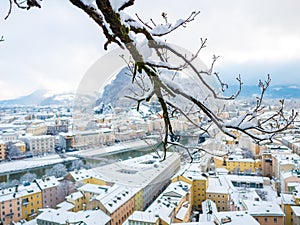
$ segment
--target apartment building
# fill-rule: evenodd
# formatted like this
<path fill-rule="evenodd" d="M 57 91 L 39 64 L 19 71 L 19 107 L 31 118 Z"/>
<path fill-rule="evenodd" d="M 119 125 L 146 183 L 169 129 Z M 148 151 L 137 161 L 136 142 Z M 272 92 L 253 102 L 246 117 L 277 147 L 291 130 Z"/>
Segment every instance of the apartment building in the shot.
<path fill-rule="evenodd" d="M 191 185 L 191 203 L 194 208 L 201 211 L 202 209 L 202 202 L 206 200 L 206 190 L 208 186 L 208 176 L 200 171 L 199 166 L 198 164 L 192 164 L 188 167 L 190 168 L 184 169 L 185 170 L 179 172 L 172 178 L 172 182 L 181 181 L 183 181 Z"/>
<path fill-rule="evenodd" d="M 22 211 L 22 201 L 21 197 L 22 193 L 18 192 L 18 187 L 14 187 L 16 188 L 9 188 L 2 190 L 0 190 L 0 221 L 4 224 L 2 225 L 6 225 L 10 224 L 15 221 L 19 221 L 23 218 Z"/>
<path fill-rule="evenodd" d="M 41 189 L 42 195 L 42 207 L 45 208 L 55 208 L 57 204 L 63 201 L 65 199 L 60 199 L 59 196 L 59 187 L 60 183 L 56 177 L 52 176 L 46 177 L 48 176 L 45 176 L 40 179 L 36 179 L 35 181 L 40 189 Z"/>
<path fill-rule="evenodd" d="M 167 152 L 166 159 L 163 161 L 157 156 L 153 154 L 150 154 L 135 158 L 126 160 L 119 162 L 92 169 L 94 173 L 97 173 L 98 177 L 105 182 L 109 182 L 121 184 L 128 187 L 134 187 L 139 188 L 140 192 L 136 193 L 139 195 L 135 198 L 140 200 L 139 205 L 142 205 L 142 210 L 148 207 L 152 202 L 164 189 L 170 182 L 171 177 L 179 170 L 180 166 L 180 154 L 173 152 Z"/>
<path fill-rule="evenodd" d="M 36 183 L 32 182 L 33 183 L 26 182 L 22 185 L 18 186 L 18 187 L 17 191 L 20 192 L 22 204 L 22 218 L 27 220 L 31 220 L 35 218 L 37 216 L 38 210 L 38 209 L 42 208 L 43 203 L 41 190 L 40 189 Z"/>
<path fill-rule="evenodd" d="M 181 223 L 182 222 L 188 222 L 190 219 L 192 206 L 191 201 L 191 185 L 185 182 L 181 181 L 175 181 L 168 186 L 154 201 L 144 212 L 138 211 L 134 212 L 134 214 L 130 216 L 128 220 L 132 224 L 154 224 L 158 223 L 164 225 L 170 224 L 173 222 Z M 143 217 L 146 212 L 147 216 Z"/>
<path fill-rule="evenodd" d="M 28 134 L 32 134 L 33 136 L 46 135 L 47 131 L 47 127 L 44 121 L 42 120 L 38 120 L 34 121 L 27 127 L 26 132 Z"/>
<path fill-rule="evenodd" d="M 119 225 L 123 224 L 126 220 L 134 211 L 135 206 L 134 197 L 136 190 L 135 188 L 129 188 L 124 186 L 116 185 L 116 183 L 113 187 L 109 188 L 107 192 L 96 197 L 94 201 L 98 203 L 98 208 L 100 209 L 109 216 L 110 216 L 111 220 L 110 224 L 113 225 Z"/>
<path fill-rule="evenodd" d="M 282 171 L 280 178 L 281 190 L 282 193 L 287 193 L 291 194 L 295 191 L 296 191 L 300 184 L 300 171 L 298 170 L 291 170 L 287 172 Z"/>
<path fill-rule="evenodd" d="M 75 133 L 74 134 L 74 147 L 77 148 L 82 148 L 89 147 L 100 146 L 114 143 L 115 138 L 114 134 L 111 129 L 105 128 L 101 128 L 103 129 L 96 130 L 78 131 Z"/>
<path fill-rule="evenodd" d="M 278 204 L 274 204 L 274 202 L 264 201 L 243 200 L 242 202 L 244 210 L 246 211 L 257 220 L 260 224 L 261 225 L 271 225 L 284 224 L 284 219 L 285 215 Z"/>
<path fill-rule="evenodd" d="M 27 150 L 32 152 L 33 155 L 40 155 L 54 151 L 55 143 L 55 137 L 50 135 L 42 135 L 38 136 L 26 135 L 19 138 L 22 140 L 26 143 L 27 149 Z"/>
<path fill-rule="evenodd" d="M 243 172 L 249 172 L 247 173 L 255 172 L 262 169 L 261 160 L 259 159 L 253 160 L 255 159 L 249 158 L 244 158 L 240 155 L 231 155 L 228 157 L 222 157 L 216 156 L 214 157 L 214 161 L 216 168 L 225 168 L 230 172 L 236 172 L 234 173 Z"/>
<path fill-rule="evenodd" d="M 230 211 L 230 204 L 231 200 L 230 195 L 232 192 L 233 187 L 231 183 L 229 182 L 228 181 L 224 175 L 219 175 L 221 176 L 213 177 L 208 177 L 208 186 L 206 192 L 206 199 L 210 199 L 211 200 L 216 204 L 218 211 Z"/>

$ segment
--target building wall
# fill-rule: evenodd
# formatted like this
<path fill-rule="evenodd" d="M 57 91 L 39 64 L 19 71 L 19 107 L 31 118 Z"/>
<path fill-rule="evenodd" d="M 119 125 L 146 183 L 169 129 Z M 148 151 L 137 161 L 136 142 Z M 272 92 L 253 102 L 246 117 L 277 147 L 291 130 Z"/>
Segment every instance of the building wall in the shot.
<path fill-rule="evenodd" d="M 218 211 L 230 211 L 230 198 L 229 194 L 217 193 L 206 193 L 206 199 L 210 199 L 211 200 L 216 204 Z"/>
<path fill-rule="evenodd" d="M 3 141 L 6 142 L 12 142 L 17 140 L 18 136 L 18 134 L 16 133 L 3 133 L 2 136 Z"/>
<path fill-rule="evenodd" d="M 134 196 L 131 198 L 121 206 L 112 213 L 109 213 L 109 212 L 98 200 L 99 208 L 109 216 L 111 217 L 111 220 L 110 225 L 119 225 L 123 224 L 128 217 L 134 212 L 135 204 L 134 200 Z"/>
<path fill-rule="evenodd" d="M 207 185 L 207 180 L 193 180 L 192 187 L 192 196 L 193 194 L 192 201 L 192 205 L 198 209 L 198 210 L 202 210 L 202 202 L 206 200 L 206 191 L 208 184 Z"/>
<path fill-rule="evenodd" d="M 2 201 L 0 204 L 0 221 L 2 221 L 3 225 L 6 225 L 11 224 L 12 221 L 20 221 L 22 218 L 21 202 L 21 198 L 13 198 L 11 199 L 7 199 L 6 201 Z"/>
<path fill-rule="evenodd" d="M 278 224 L 283 225 L 284 223 L 284 217 L 282 216 L 253 216 L 260 224 L 261 225 L 280 225 Z"/>
<path fill-rule="evenodd" d="M 172 163 L 168 163 L 168 166 L 164 165 L 164 169 L 162 169 L 160 173 L 149 183 L 142 188 L 143 209 L 146 209 L 153 201 L 164 189 L 170 182 L 170 178 L 174 176 L 175 173 L 179 170 L 180 166 L 180 159 L 179 155 L 177 155 L 173 158 L 172 156 Z"/>
<path fill-rule="evenodd" d="M 35 136 L 42 135 L 46 135 L 47 131 L 47 126 L 43 123 L 38 123 L 40 124 L 36 124 L 32 125 L 26 129 L 26 133 L 29 133 Z"/>
<path fill-rule="evenodd" d="M 293 220 L 292 225 L 299 225 L 300 223 L 300 217 L 299 217 L 295 214 L 293 212 Z"/>
<path fill-rule="evenodd" d="M 142 189 L 136 193 L 134 197 L 135 203 L 135 211 L 142 211 L 143 209 L 143 191 Z"/>
<path fill-rule="evenodd" d="M 83 182 L 83 183 L 87 184 L 88 183 L 98 185 L 107 185 L 107 181 L 106 183 L 104 180 L 93 177 L 89 177 L 91 178 L 84 179 Z"/>
<path fill-rule="evenodd" d="M 279 164 L 279 165 L 277 172 L 276 170 L 275 177 L 280 178 L 281 173 L 283 172 L 287 172 L 291 170 L 295 169 L 296 165 L 293 163 L 289 164 Z"/>
<path fill-rule="evenodd" d="M 97 132 L 96 130 L 94 131 L 85 131 L 78 133 L 76 133 L 75 138 L 75 144 L 76 148 L 85 147 L 100 146 L 102 143 L 100 138 L 100 134 L 98 130 Z"/>
<path fill-rule="evenodd" d="M 1 143 L 0 141 L 0 160 L 5 160 L 6 154 L 6 147 L 5 143 Z"/>
<path fill-rule="evenodd" d="M 238 167 L 240 172 L 249 171 L 254 172 L 258 169 L 260 169 L 262 168 L 261 161 L 253 161 L 255 160 L 247 161 L 242 159 L 240 160 L 237 159 L 233 160 L 229 160 L 226 158 L 224 159 L 220 157 L 214 157 L 214 161 L 216 169 L 217 168 L 225 168 L 230 172 L 231 172 L 235 171 Z"/>
<path fill-rule="evenodd" d="M 272 157 L 271 153 L 263 153 L 262 156 L 262 170 L 263 176 L 271 177 L 272 175 Z"/>
<path fill-rule="evenodd" d="M 291 205 L 286 204 L 282 204 L 281 206 L 282 210 L 285 214 L 285 220 L 284 224 L 287 225 L 293 225 L 293 212 L 291 208 Z"/>
<path fill-rule="evenodd" d="M 31 220 L 35 218 L 35 216 L 37 216 L 38 209 L 42 208 L 42 193 L 40 192 L 36 192 L 34 193 L 25 195 L 21 197 L 22 201 L 22 212 L 23 218 L 27 220 Z"/>
<path fill-rule="evenodd" d="M 300 183 L 300 178 L 297 177 L 297 175 L 293 176 L 291 176 L 283 180 L 282 184 L 282 188 L 281 192 L 282 191 L 285 193 L 289 193 L 288 187 L 288 183 Z"/>
<path fill-rule="evenodd" d="M 252 162 L 245 161 L 241 160 L 242 161 L 233 160 L 235 161 L 226 160 L 226 169 L 230 171 L 231 172 L 235 170 L 237 168 L 239 168 L 240 172 L 249 171 L 251 170 L 251 172 L 255 172 L 256 168 L 255 170 L 255 163 L 254 161 Z"/>
<path fill-rule="evenodd" d="M 23 138 L 23 139 L 25 142 L 29 151 L 33 151 L 31 152 L 35 155 L 40 155 L 45 153 L 52 152 L 54 151 L 55 143 L 55 138 L 52 136 L 48 135 L 44 135 L 42 136 L 32 136 Z"/>
<path fill-rule="evenodd" d="M 196 179 L 194 180 L 181 175 L 180 176 L 174 177 L 172 178 L 172 182 L 182 181 L 187 183 L 190 184 L 191 184 L 191 188 L 190 193 L 191 193 L 190 197 L 190 201 L 192 205 L 192 207 L 198 210 L 202 210 L 202 202 L 206 200 L 206 190 L 208 186 L 208 180 L 206 179 Z"/>
<path fill-rule="evenodd" d="M 75 199 L 73 199 L 73 193 L 72 195 L 71 193 L 70 198 L 66 198 L 66 201 L 70 203 L 74 204 L 74 210 L 71 211 L 76 212 L 83 210 L 83 205 L 85 204 L 85 200 L 83 195 L 82 197 Z"/>
<path fill-rule="evenodd" d="M 43 206 L 43 208 L 56 208 L 56 205 L 59 203 L 57 195 L 57 187 L 55 186 L 53 187 L 52 187 L 45 189 L 42 190 Z"/>

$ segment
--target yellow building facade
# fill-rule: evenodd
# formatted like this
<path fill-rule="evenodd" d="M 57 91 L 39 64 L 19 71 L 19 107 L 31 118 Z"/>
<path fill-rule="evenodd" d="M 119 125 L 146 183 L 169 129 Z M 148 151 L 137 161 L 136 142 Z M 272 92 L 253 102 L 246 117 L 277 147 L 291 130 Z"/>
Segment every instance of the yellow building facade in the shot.
<path fill-rule="evenodd" d="M 230 158 L 232 157 L 224 158 L 216 156 L 214 158 L 215 167 L 218 168 L 225 168 L 230 172 L 239 171 L 237 172 L 242 172 L 249 171 L 254 172 L 262 169 L 262 164 L 260 159 L 255 160 L 251 159 L 237 158 Z"/>
<path fill-rule="evenodd" d="M 42 208 L 42 195 L 41 191 L 35 183 L 32 183 L 27 185 L 28 184 L 23 185 L 20 187 L 19 188 L 22 194 L 21 193 L 22 211 L 22 215 L 23 219 L 30 220 L 34 219 L 37 215 L 38 211 L 38 209 Z"/>
<path fill-rule="evenodd" d="M 202 202 L 206 200 L 206 190 L 208 186 L 208 182 L 207 178 L 203 177 L 200 173 L 194 173 L 193 175 L 191 171 L 177 177 L 173 177 L 171 181 L 173 182 L 182 181 L 187 183 L 191 185 L 191 195 L 190 197 L 192 206 L 197 209 L 200 210 L 202 209 Z"/>
<path fill-rule="evenodd" d="M 282 210 L 285 214 L 285 225 L 294 225 L 293 218 L 293 213 L 292 206 L 299 206 L 300 204 L 299 197 L 292 194 L 281 194 L 281 208 Z"/>

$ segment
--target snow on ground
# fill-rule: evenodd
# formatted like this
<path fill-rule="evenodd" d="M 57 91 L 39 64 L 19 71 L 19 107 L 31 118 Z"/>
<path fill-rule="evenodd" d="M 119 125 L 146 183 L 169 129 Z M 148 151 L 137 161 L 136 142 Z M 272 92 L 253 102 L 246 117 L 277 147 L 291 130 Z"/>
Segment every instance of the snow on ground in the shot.
<path fill-rule="evenodd" d="M 158 143 L 156 141 L 152 139 L 147 139 L 147 142 L 142 140 L 128 142 L 124 142 L 111 146 L 105 147 L 101 147 L 93 149 L 84 150 L 73 152 L 67 153 L 68 155 L 72 155 L 76 154 L 76 155 L 85 157 L 99 155 L 121 151 L 127 149 L 136 149 L 149 147 L 148 143 L 152 146 Z"/>
<path fill-rule="evenodd" d="M 0 174 L 4 174 L 13 172 L 14 171 L 22 170 L 26 171 L 26 169 L 55 164 L 60 163 L 64 163 L 62 162 L 75 160 L 78 158 L 72 157 L 68 157 L 63 159 L 61 158 L 57 155 L 50 155 L 52 156 L 38 157 L 30 158 L 16 161 L 4 162 L 0 163 Z"/>

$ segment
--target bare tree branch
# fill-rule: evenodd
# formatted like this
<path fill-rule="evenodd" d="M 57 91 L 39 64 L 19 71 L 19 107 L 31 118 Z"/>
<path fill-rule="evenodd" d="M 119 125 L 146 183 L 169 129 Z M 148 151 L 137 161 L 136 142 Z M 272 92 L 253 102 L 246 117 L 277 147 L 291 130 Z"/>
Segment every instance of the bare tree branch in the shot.
<path fill-rule="evenodd" d="M 194 111 L 203 113 L 223 133 L 233 138 L 237 137 L 230 131 L 235 130 L 246 134 L 258 143 L 265 141 L 271 141 L 276 134 L 288 128 L 293 122 L 298 114 L 293 111 L 288 115 L 284 112 L 284 101 L 280 101 L 280 106 L 278 110 L 271 115 L 265 116 L 264 112 L 263 99 L 266 91 L 270 84 L 271 80 L 269 74 L 265 82 L 259 81 L 259 86 L 261 90 L 260 96 L 256 100 L 256 104 L 253 109 L 237 118 L 233 118 L 229 121 L 225 121 L 219 115 L 217 110 L 210 107 L 208 103 L 209 99 L 224 100 L 235 100 L 241 92 L 243 83 L 240 74 L 236 79 L 239 85 L 239 87 L 235 94 L 228 96 L 223 96 L 218 87 L 218 90 L 209 83 L 207 76 L 214 76 L 217 80 L 222 92 L 228 89 L 228 84 L 222 81 L 218 72 L 214 71 L 216 62 L 220 57 L 214 55 L 210 67 L 207 69 L 198 68 L 195 62 L 201 52 L 206 46 L 207 39 L 200 39 L 201 43 L 199 48 L 194 55 L 188 56 L 165 42 L 157 39 L 157 37 L 161 37 L 171 33 L 181 27 L 185 27 L 187 23 L 192 22 L 200 12 L 193 12 L 185 19 L 179 20 L 173 25 L 168 22 L 168 18 L 166 13 L 161 13 L 165 24 L 157 24 L 150 18 L 151 25 L 145 22 L 136 14 L 137 20 L 124 13 L 124 9 L 133 5 L 135 0 L 128 0 L 118 7 L 119 8 L 114 10 L 109 0 L 97 0 L 93 1 L 73 0 L 69 0 L 72 4 L 79 8 L 94 20 L 95 23 L 101 28 L 106 40 L 103 49 L 107 49 L 109 44 L 114 43 L 129 51 L 131 58 L 128 60 L 124 60 L 132 74 L 132 82 L 141 89 L 141 94 L 133 90 L 135 96 L 125 96 L 137 102 L 137 111 L 142 102 L 151 100 L 154 96 L 158 99 L 162 112 L 162 116 L 164 123 L 162 143 L 165 160 L 167 149 L 167 145 L 171 144 L 179 146 L 182 144 L 168 141 L 169 136 L 175 136 L 171 122 L 171 117 L 177 113 L 183 116 L 190 123 L 195 127 L 207 133 L 208 129 L 202 128 L 200 124 L 195 123 L 191 118 L 191 107 Z M 176 84 L 176 76 L 186 69 L 190 69 L 189 77 L 193 75 L 196 77 L 195 88 L 197 83 L 204 87 L 205 91 L 205 96 L 192 95 L 189 90 L 185 90 Z M 158 60 L 154 61 L 144 57 L 142 52 L 138 47 L 137 35 L 143 35 L 147 42 L 148 48 L 156 53 Z M 32 7 L 40 7 L 40 0 L 13 0 L 14 4 L 19 8 L 24 9 L 29 9 Z M 182 107 L 176 105 L 175 98 L 182 98 L 187 104 Z M 173 66 L 170 61 L 170 57 L 174 57 L 181 62 Z M 175 71 L 171 80 L 163 71 Z M 10 15 L 12 6 L 12 0 L 9 0 L 10 4 L 9 12 L 6 18 Z M 149 89 L 143 79 L 146 77 L 150 84 Z M 180 146 L 187 149 L 190 157 L 190 147 Z M 198 148 L 199 151 L 208 152 L 204 149 Z"/>

